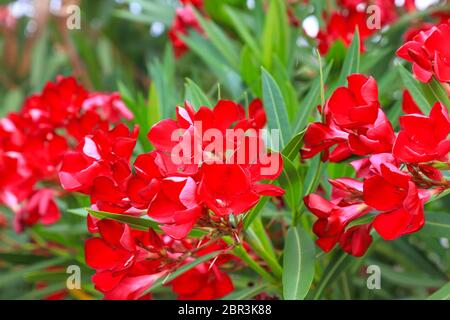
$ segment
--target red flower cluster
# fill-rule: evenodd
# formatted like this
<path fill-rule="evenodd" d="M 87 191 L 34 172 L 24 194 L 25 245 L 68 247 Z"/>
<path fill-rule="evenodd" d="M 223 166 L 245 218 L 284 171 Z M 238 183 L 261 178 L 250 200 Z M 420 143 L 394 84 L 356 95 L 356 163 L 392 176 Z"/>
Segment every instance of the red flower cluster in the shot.
<path fill-rule="evenodd" d="M 400 57 L 408 61 L 413 63 L 413 73 L 418 80 L 425 83 L 429 82 L 434 75 L 440 82 L 450 82 L 450 50 L 447 43 L 450 38 L 450 25 L 445 23 L 438 26 L 431 27 L 428 29 L 423 31 L 419 31 L 413 38 L 398 49 L 397 54 Z"/>
<path fill-rule="evenodd" d="M 157 150 L 138 155 L 132 168 L 130 161 L 138 134 L 137 127 L 132 132 L 122 124 L 110 130 L 100 128 L 93 130 L 81 140 L 76 149 L 65 154 L 58 174 L 64 190 L 81 192 L 90 195 L 94 209 L 120 214 L 137 215 L 147 214 L 160 225 L 166 236 L 160 238 L 152 229 L 148 232 L 132 230 L 126 225 L 104 220 L 96 222 L 89 216 L 90 232 L 100 233 L 101 238 L 90 239 L 86 245 L 86 258 L 89 265 L 97 270 L 93 280 L 99 290 L 109 299 L 136 299 L 158 278 L 182 262 L 187 263 L 189 259 L 180 259 L 179 248 L 183 243 L 183 253 L 195 251 L 199 255 L 194 243 L 186 238 L 194 226 L 211 228 L 215 231 L 234 236 L 241 226 L 241 221 L 234 226 L 230 225 L 230 215 L 237 216 L 248 211 L 257 204 L 261 195 L 280 196 L 285 192 L 279 187 L 259 182 L 277 178 L 283 168 L 280 154 L 267 154 L 259 130 L 266 124 L 266 117 L 261 101 L 257 99 L 250 104 L 248 117 L 242 106 L 231 101 L 222 100 L 212 109 L 201 107 L 197 112 L 186 102 L 185 108 L 177 107 L 177 120 L 163 120 L 152 127 L 147 136 Z M 206 262 L 171 282 L 174 291 L 182 298 L 219 298 L 232 290 L 233 286 L 228 276 L 217 268 L 222 264 L 217 260 L 212 268 Z M 256 145 L 256 153 L 252 148 Z"/>
<path fill-rule="evenodd" d="M 185 43 L 182 39 L 180 35 L 187 36 L 190 29 L 193 29 L 202 34 L 203 30 L 198 22 L 192 9 L 188 5 L 190 4 L 198 8 L 202 8 L 202 0 L 185 0 L 181 2 L 186 6 L 179 8 L 177 8 L 175 12 L 175 17 L 171 26 L 168 34 L 170 39 L 171 40 L 175 55 L 178 58 L 185 54 L 188 49 L 187 45 Z"/>
<path fill-rule="evenodd" d="M 54 200 L 59 191 L 38 187 L 38 183 L 43 182 L 57 184 L 57 173 L 64 153 L 70 149 L 74 142 L 79 140 L 96 127 L 108 127 L 110 122 L 115 122 L 124 117 L 130 119 L 132 115 L 120 99 L 119 94 L 111 94 L 89 93 L 72 78 L 58 78 L 57 83 L 48 83 L 40 94 L 35 94 L 25 101 L 21 110 L 16 113 L 10 113 L 7 117 L 0 119 L 0 202 L 6 205 L 15 212 L 15 229 L 19 231 L 40 221 L 45 224 L 55 223 L 60 218 L 60 212 Z"/>
<path fill-rule="evenodd" d="M 144 294 L 158 278 L 165 276 L 172 271 L 200 256 L 217 251 L 226 251 L 227 247 L 224 242 L 207 243 L 204 247 L 196 240 L 188 240 L 178 241 L 166 236 L 161 236 L 151 229 L 144 231 L 131 229 L 128 225 L 111 220 L 97 220 L 89 218 L 89 230 L 93 233 L 97 233 L 101 236 L 88 239 L 85 245 L 86 263 L 96 270 L 93 281 L 97 290 L 104 294 L 105 299 L 118 300 L 147 299 L 152 297 L 148 294 Z M 220 298 L 231 292 L 234 288 L 229 276 L 219 269 L 223 264 L 229 261 L 228 254 L 218 256 L 214 261 L 204 262 L 186 272 L 168 283 L 180 299 L 213 299 Z"/>
<path fill-rule="evenodd" d="M 307 207 L 318 219 L 314 225 L 313 231 L 319 238 L 316 243 L 328 253 L 338 242 L 344 251 L 355 256 L 363 256 L 372 241 L 370 233 L 372 227 L 386 240 L 392 240 L 404 235 L 418 231 L 425 222 L 423 206 L 431 194 L 439 193 L 450 187 L 450 183 L 444 179 L 438 168 L 449 164 L 450 139 L 447 138 L 450 132 L 450 121 L 446 107 L 438 102 L 432 109 L 428 117 L 422 114 L 408 92 L 404 93 L 403 109 L 410 113 L 399 118 L 401 129 L 396 138 L 390 123 L 380 108 L 375 80 L 361 75 L 353 75 L 348 78 L 349 86 L 338 88 L 329 99 L 324 111 L 325 123 L 313 123 L 308 127 L 305 137 L 305 146 L 301 153 L 304 159 L 323 151 L 322 160 L 341 161 L 353 154 L 366 157 L 351 162 L 360 180 L 349 178 L 344 178 L 328 181 L 333 185 L 330 202 L 317 194 L 307 195 L 304 200 Z M 358 224 L 357 219 L 374 211 L 379 212 L 369 223 Z M 330 154 L 329 149 L 336 145 Z"/>

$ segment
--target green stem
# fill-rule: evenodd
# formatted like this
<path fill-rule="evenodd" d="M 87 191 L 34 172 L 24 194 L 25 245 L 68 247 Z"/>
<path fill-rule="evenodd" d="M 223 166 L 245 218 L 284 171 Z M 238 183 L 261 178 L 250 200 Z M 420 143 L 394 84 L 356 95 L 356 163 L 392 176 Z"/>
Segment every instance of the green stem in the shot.
<path fill-rule="evenodd" d="M 234 254 L 242 260 L 253 270 L 257 273 L 264 279 L 270 283 L 277 284 L 278 282 L 276 279 L 263 268 L 254 260 L 252 258 L 245 249 L 242 245 L 238 245 L 233 251 Z"/>

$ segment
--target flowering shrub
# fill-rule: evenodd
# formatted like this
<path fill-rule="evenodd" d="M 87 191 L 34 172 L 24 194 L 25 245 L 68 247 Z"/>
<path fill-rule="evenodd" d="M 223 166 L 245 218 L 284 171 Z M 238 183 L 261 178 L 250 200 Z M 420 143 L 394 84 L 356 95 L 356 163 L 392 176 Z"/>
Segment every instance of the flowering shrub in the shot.
<path fill-rule="evenodd" d="M 0 96 L 6 109 L 0 121 L 0 298 L 145 300 L 152 299 L 319 299 L 364 298 L 437 298 L 448 296 L 448 262 L 450 166 L 450 51 L 449 6 L 445 0 L 424 9 L 416 2 L 340 0 L 335 2 L 305 1 L 176 0 L 105 4 L 114 7 L 114 18 L 102 21 L 83 16 L 83 31 L 69 31 L 63 24 L 64 13 L 38 6 L 21 17 L 17 5 L 0 6 L 0 27 L 3 55 Z M 372 290 L 367 275 L 370 266 L 382 267 L 383 291 Z M 81 1 L 82 10 L 100 15 L 93 2 Z M 311 29 L 311 21 L 317 21 L 316 34 Z M 28 40 L 18 41 L 26 31 Z"/>

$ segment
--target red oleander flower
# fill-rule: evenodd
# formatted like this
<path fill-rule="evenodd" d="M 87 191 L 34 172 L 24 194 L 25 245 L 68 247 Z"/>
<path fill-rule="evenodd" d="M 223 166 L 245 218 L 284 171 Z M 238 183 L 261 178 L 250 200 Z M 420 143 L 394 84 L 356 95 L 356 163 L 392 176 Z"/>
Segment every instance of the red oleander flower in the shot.
<path fill-rule="evenodd" d="M 222 265 L 234 259 L 232 255 L 222 254 L 211 261 L 202 263 L 176 278 L 168 284 L 172 287 L 173 292 L 177 294 L 177 298 L 181 300 L 206 300 L 219 299 L 234 291 L 234 286 L 231 279 L 228 274 L 220 269 Z M 219 240 L 196 252 L 196 256 L 202 256 L 213 252 L 228 249 L 225 241 Z M 169 240 L 165 244 L 171 247 L 175 247 L 178 241 Z M 191 249 L 195 243 L 190 243 L 184 242 L 183 246 L 188 247 L 185 249 Z M 186 262 L 188 262 L 192 259 L 187 259 Z M 202 242 L 195 244 L 198 246 Z"/>
<path fill-rule="evenodd" d="M 360 225 L 354 226 L 345 231 L 340 238 L 339 243 L 340 247 L 346 252 L 356 257 L 360 257 L 364 255 L 372 243 L 373 239 L 370 233 L 372 226 L 371 224 Z"/>
<path fill-rule="evenodd" d="M 126 106 L 124 102 L 123 102 L 119 93 L 116 92 L 111 94 L 107 93 L 96 93 L 90 94 L 88 98 L 83 102 L 82 109 L 85 111 L 95 111 L 101 118 L 110 121 L 108 122 L 116 123 L 123 119 L 129 120 L 133 120 L 133 114 Z"/>
<path fill-rule="evenodd" d="M 391 0 L 340 0 L 339 4 L 350 10 L 354 10 L 363 11 L 367 10 L 370 5 L 375 5 L 378 10 L 380 10 L 380 18 L 381 26 L 385 26 L 385 25 L 393 22 L 397 19 L 399 15 L 397 11 L 398 9 L 395 2 Z M 407 11 L 415 9 L 414 0 L 406 0 L 403 6 Z"/>
<path fill-rule="evenodd" d="M 392 125 L 387 117 L 381 109 L 379 109 L 377 118 L 373 124 L 369 126 L 364 126 L 349 134 L 349 147 L 352 153 L 358 155 L 366 155 L 376 153 L 390 152 L 392 149 L 395 137 Z"/>
<path fill-rule="evenodd" d="M 366 38 L 373 34 L 376 30 L 369 29 L 366 22 L 368 17 L 366 13 L 358 11 L 354 9 L 351 9 L 344 13 L 338 12 L 333 12 L 329 18 L 325 17 L 326 21 L 326 26 L 324 30 L 320 30 L 317 36 L 318 44 L 318 48 L 321 54 L 324 55 L 328 52 L 330 48 L 336 41 L 340 41 L 347 47 L 349 46 L 353 38 L 354 31 L 358 28 L 360 35 L 360 51 L 365 52 L 364 42 Z"/>
<path fill-rule="evenodd" d="M 44 88 L 42 94 L 33 96 L 26 100 L 22 111 L 29 117 L 31 121 L 37 121 L 41 125 L 45 124 L 53 126 L 63 126 L 68 119 L 77 115 L 80 111 L 85 100 L 88 96 L 88 92 L 71 77 L 58 77 L 55 83 L 49 82 Z"/>
<path fill-rule="evenodd" d="M 203 263 L 198 266 L 184 273 L 171 282 L 172 289 L 178 296 L 178 300 L 206 300 L 219 299 L 234 291 L 234 286 L 230 277 L 224 272 L 220 270 L 216 264 L 211 267 L 206 263 Z"/>
<path fill-rule="evenodd" d="M 65 190 L 89 193 L 93 185 L 94 179 L 99 176 L 112 177 L 112 165 L 118 161 L 124 160 L 128 164 L 138 137 L 138 129 L 136 126 L 131 132 L 124 124 L 120 124 L 109 131 L 97 130 L 90 135 L 85 137 L 78 147 L 76 151 L 67 152 L 64 156 L 59 174 L 61 184 Z"/>
<path fill-rule="evenodd" d="M 262 101 L 262 100 L 258 99 L 254 99 L 249 105 L 248 118 L 240 120 L 236 127 L 236 128 L 249 129 L 249 128 L 260 129 L 264 128 L 267 122 L 267 118 Z M 242 115 L 242 112 L 237 113 Z"/>
<path fill-rule="evenodd" d="M 240 126 L 244 126 L 244 122 L 239 125 L 240 121 L 245 121 L 246 125 L 249 119 L 245 119 L 245 112 L 242 106 L 231 101 L 225 100 L 220 100 L 212 110 L 205 106 L 200 107 L 196 113 L 188 103 L 185 103 L 185 108 L 177 107 L 177 120 L 168 119 L 161 121 L 152 127 L 148 134 L 148 138 L 157 149 L 164 152 L 173 152 L 173 148 L 183 143 L 189 144 L 192 155 L 186 155 L 187 160 L 201 156 L 204 148 L 214 141 L 214 137 L 207 138 L 202 134 L 210 129 L 219 131 L 225 142 L 227 129 L 232 129 L 232 125 Z M 174 133 L 178 134 L 174 140 Z M 196 123 L 202 127 L 195 126 Z"/>
<path fill-rule="evenodd" d="M 301 154 L 304 159 L 310 158 L 320 152 L 324 152 L 322 159 L 337 162 L 349 157 L 353 154 L 360 155 L 367 155 L 373 153 L 391 152 L 395 137 L 391 123 L 380 108 L 377 85 L 374 79 L 360 74 L 354 74 L 348 77 L 348 87 L 341 87 L 335 90 L 324 108 L 325 123 L 314 123 L 309 125 L 305 135 L 303 148 Z M 335 147 L 330 153 L 330 148 Z"/>
<path fill-rule="evenodd" d="M 151 229 L 147 232 L 134 230 L 127 225 L 111 220 L 102 220 L 96 222 L 97 231 L 101 237 L 88 239 L 85 245 L 85 250 L 86 262 L 90 267 L 94 268 L 96 272 L 92 279 L 95 285 L 96 289 L 103 293 L 105 299 L 118 300 L 139 299 L 144 291 L 150 287 L 157 278 L 161 276 L 161 268 L 162 264 L 161 253 L 163 249 L 161 239 Z"/>
<path fill-rule="evenodd" d="M 184 5 L 192 5 L 198 8 L 202 8 L 203 6 L 203 0 L 180 0 L 180 2 Z"/>
<path fill-rule="evenodd" d="M 445 23 L 433 27 L 428 30 L 419 32 L 412 40 L 407 42 L 397 50 L 397 55 L 413 64 L 413 72 L 416 78 L 422 82 L 426 83 L 430 81 L 433 75 L 441 82 L 450 82 L 450 50 L 446 43 L 450 37 L 450 25 Z"/>
<path fill-rule="evenodd" d="M 265 125 L 266 118 L 262 103 L 258 100 L 254 100 L 250 105 L 248 118 L 245 117 L 245 112 L 242 106 L 231 101 L 221 100 L 212 110 L 202 105 L 196 113 L 187 102 L 184 108 L 177 107 L 177 120 L 168 119 L 161 121 L 150 129 L 148 138 L 159 151 L 169 153 L 173 164 L 171 165 L 168 157 L 161 156 L 167 171 L 173 171 L 174 167 L 179 171 L 178 175 L 184 172 L 194 174 L 195 168 L 194 163 L 200 166 L 201 162 L 209 163 L 222 163 L 233 160 L 242 163 L 249 163 L 250 157 L 265 155 L 265 145 L 259 130 Z"/>
<path fill-rule="evenodd" d="M 417 231 L 424 225 L 424 215 L 423 204 L 427 199 L 428 195 L 417 188 L 411 177 L 408 173 L 401 171 L 392 165 L 387 165 L 382 163 L 378 174 L 370 177 L 364 181 L 363 193 L 365 203 L 382 213 L 376 216 L 373 222 L 374 229 L 386 240 L 393 240 L 403 235 L 412 233 Z"/>
<path fill-rule="evenodd" d="M 424 32 L 429 30 L 435 25 L 431 23 L 421 22 L 419 25 L 413 26 L 407 29 L 404 34 L 403 37 L 404 41 L 406 42 L 413 41 L 416 36 L 421 32 Z"/>
<path fill-rule="evenodd" d="M 3 152 L 0 148 L 0 202 L 5 204 L 14 210 L 18 210 L 19 204 L 32 194 L 33 188 L 36 182 L 36 178 L 22 154 L 15 152 Z"/>
<path fill-rule="evenodd" d="M 96 205 L 97 208 L 102 211 L 117 213 L 123 213 L 129 209 L 131 205 L 127 192 L 127 186 L 128 182 L 131 177 L 131 170 L 128 162 L 124 160 L 118 160 L 118 161 L 111 163 L 111 176 L 99 176 L 94 178 L 91 191 L 90 190 L 91 203 Z"/>
<path fill-rule="evenodd" d="M 260 171 L 260 168 L 247 168 L 243 166 L 232 164 L 219 164 L 203 165 L 201 171 L 201 179 L 199 187 L 199 197 L 217 216 L 223 216 L 232 214 L 238 215 L 246 212 L 256 205 L 259 200 L 261 195 L 274 196 L 280 196 L 284 194 L 284 190 L 274 185 L 262 184 L 255 183 L 262 179 L 275 179 L 281 172 L 281 162 L 278 170 L 270 175 L 264 176 L 255 173 Z"/>
<path fill-rule="evenodd" d="M 442 161 L 447 161 L 450 148 L 450 139 L 447 138 L 450 132 L 450 123 L 448 111 L 442 103 L 438 102 L 433 107 L 428 117 L 422 114 L 410 114 L 400 117 L 400 123 L 401 129 L 395 142 L 393 149 L 393 156 L 400 161 L 410 163 L 415 163 L 426 162 L 435 160 Z"/>
<path fill-rule="evenodd" d="M 391 167 L 399 168 L 399 162 L 393 157 L 391 153 L 381 153 L 373 155 L 368 158 L 364 158 L 356 160 L 350 162 L 351 166 L 355 169 L 357 178 L 367 178 L 371 176 L 379 174 L 381 171 L 381 164 Z"/>
<path fill-rule="evenodd" d="M 200 33 L 204 33 L 192 10 L 189 6 L 185 6 L 187 7 L 177 8 L 175 12 L 175 17 L 169 31 L 169 37 L 172 43 L 176 57 L 180 57 L 188 50 L 187 46 L 180 36 L 180 35 L 187 36 L 188 34 L 188 30 L 192 28 L 193 29 Z"/>
<path fill-rule="evenodd" d="M 373 124 L 377 118 L 380 105 L 378 98 L 378 90 L 376 82 L 374 78 L 358 74 L 355 74 L 348 77 L 348 87 L 341 87 L 335 90 L 329 100 L 326 107 L 328 110 L 329 117 L 341 128 L 348 129 L 358 128 L 363 126 Z"/>
<path fill-rule="evenodd" d="M 303 199 L 306 206 L 318 219 L 314 224 L 313 231 L 318 237 L 317 244 L 320 248 L 326 252 L 329 252 L 340 240 L 343 235 L 348 224 L 354 220 L 368 213 L 371 210 L 363 203 L 359 203 L 345 206 L 341 206 L 327 200 L 316 194 L 310 194 Z M 348 240 L 344 239 L 343 243 L 347 249 L 348 248 L 346 244 Z M 343 237 L 348 237 L 348 234 Z"/>
<path fill-rule="evenodd" d="M 59 220 L 61 215 L 60 211 L 54 199 L 56 193 L 51 189 L 39 189 L 33 193 L 16 214 L 14 218 L 14 229 L 18 232 L 22 232 L 27 227 L 36 224 L 38 221 L 45 225 L 52 224 Z"/>
<path fill-rule="evenodd" d="M 159 189 L 149 206 L 148 211 L 148 215 L 156 221 L 162 224 L 161 229 L 170 236 L 176 239 L 182 239 L 186 237 L 202 214 L 202 209 L 197 198 L 197 183 L 190 177 L 185 178 L 181 177 L 164 178 L 159 184 Z"/>

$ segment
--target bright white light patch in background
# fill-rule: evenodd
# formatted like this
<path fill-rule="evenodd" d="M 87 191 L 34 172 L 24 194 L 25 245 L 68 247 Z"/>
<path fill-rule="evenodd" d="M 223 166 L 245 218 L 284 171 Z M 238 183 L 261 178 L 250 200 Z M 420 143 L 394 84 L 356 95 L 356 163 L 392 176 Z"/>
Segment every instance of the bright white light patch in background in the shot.
<path fill-rule="evenodd" d="M 248 8 L 250 9 L 254 9 L 255 7 L 255 0 L 247 0 L 247 1 L 246 3 Z"/>
<path fill-rule="evenodd" d="M 395 4 L 397 7 L 401 7 L 404 6 L 405 2 L 405 0 L 395 0 Z"/>
<path fill-rule="evenodd" d="M 415 4 L 417 9 L 420 10 L 424 10 L 428 8 L 430 6 L 439 2 L 439 0 L 415 0 Z"/>
<path fill-rule="evenodd" d="M 129 5 L 129 9 L 132 14 L 139 15 L 142 11 L 142 7 L 140 3 L 136 2 L 131 2 Z"/>
<path fill-rule="evenodd" d="M 302 25 L 307 35 L 313 38 L 315 38 L 317 35 L 319 31 L 319 23 L 316 17 L 312 15 L 307 17 L 306 17 L 303 22 Z"/>
<path fill-rule="evenodd" d="M 61 11 L 62 5 L 62 0 L 51 0 L 50 5 L 50 11 L 53 13 L 59 13 Z"/>
<path fill-rule="evenodd" d="M 34 7 L 30 0 L 17 0 L 17 1 L 10 3 L 9 6 L 11 13 L 14 17 L 19 18 L 24 16 L 31 17 L 34 15 Z"/>
<path fill-rule="evenodd" d="M 163 23 L 159 22 L 153 22 L 151 25 L 150 29 L 150 33 L 153 37 L 157 37 L 161 35 L 164 32 L 165 28 Z"/>
<path fill-rule="evenodd" d="M 439 239 L 440 241 L 441 246 L 447 249 L 450 248 L 449 239 L 445 238 L 441 238 Z"/>

